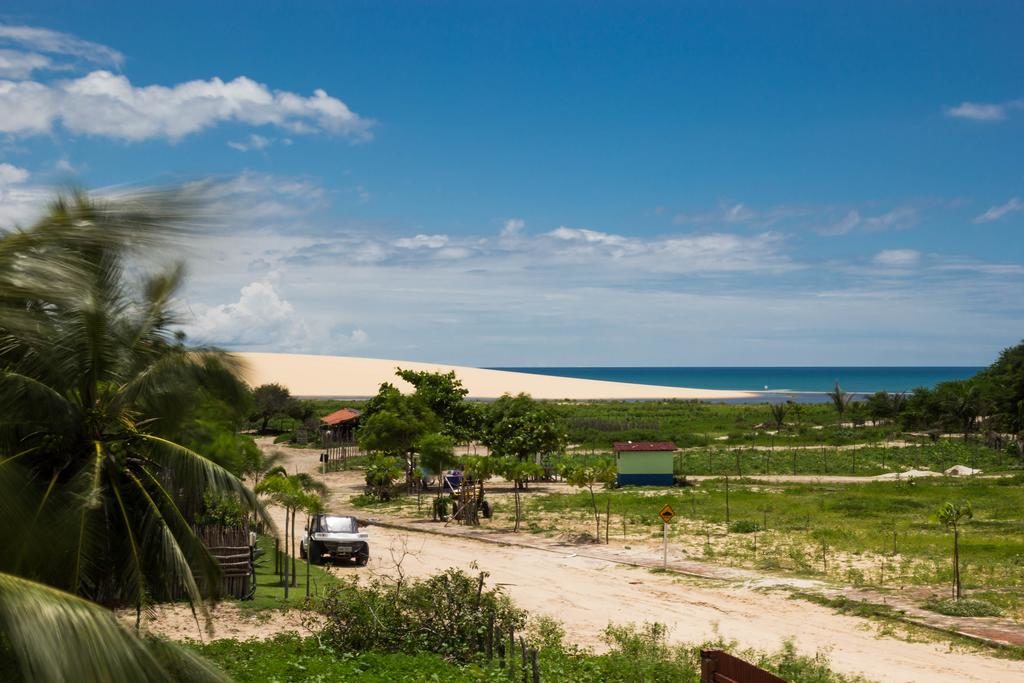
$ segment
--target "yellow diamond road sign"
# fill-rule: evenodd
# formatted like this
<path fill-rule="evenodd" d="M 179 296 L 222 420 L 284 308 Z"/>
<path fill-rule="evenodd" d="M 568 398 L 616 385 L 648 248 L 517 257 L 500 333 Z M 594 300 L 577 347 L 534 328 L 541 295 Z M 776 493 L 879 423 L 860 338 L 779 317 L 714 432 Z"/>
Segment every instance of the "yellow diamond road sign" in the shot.
<path fill-rule="evenodd" d="M 674 513 L 670 505 L 666 504 L 662 508 L 659 513 L 659 517 L 662 519 L 663 523 L 668 524 L 674 516 Z"/>

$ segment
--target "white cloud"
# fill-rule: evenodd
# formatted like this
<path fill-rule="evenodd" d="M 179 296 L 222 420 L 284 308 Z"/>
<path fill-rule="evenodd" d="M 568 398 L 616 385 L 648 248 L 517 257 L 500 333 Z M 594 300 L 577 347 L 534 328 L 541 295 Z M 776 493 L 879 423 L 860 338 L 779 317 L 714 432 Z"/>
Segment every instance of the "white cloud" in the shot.
<path fill-rule="evenodd" d="M 344 102 L 317 88 L 309 98 L 285 91 L 271 91 L 267 86 L 243 76 L 226 82 L 218 78 L 190 81 L 169 87 L 157 85 L 136 87 L 124 76 L 105 71 L 94 71 L 80 78 L 47 84 L 34 81 L 0 81 L 0 132 L 23 135 L 47 133 L 58 122 L 71 132 L 134 141 L 161 138 L 173 141 L 224 122 L 234 122 L 257 126 L 270 125 L 297 133 L 327 132 L 361 140 L 369 139 L 372 122 L 351 111 Z"/>
<path fill-rule="evenodd" d="M 35 27 L 0 24 L 0 44 L 13 45 L 29 49 L 31 53 L 44 53 L 72 57 L 93 64 L 118 68 L 124 63 L 124 55 L 109 47 L 57 31 Z M 33 67 L 39 69 L 50 68 L 54 65 L 45 56 L 46 62 Z"/>
<path fill-rule="evenodd" d="M 1001 103 L 983 103 L 966 101 L 956 106 L 945 108 L 945 114 L 950 117 L 965 119 L 982 122 L 995 122 L 1005 120 L 1012 110 L 1024 109 L 1024 98 Z"/>
<path fill-rule="evenodd" d="M 405 249 L 438 249 L 448 244 L 449 238 L 447 235 L 439 234 L 430 235 L 422 234 L 418 234 L 410 238 L 401 238 L 394 241 L 395 246 Z"/>
<path fill-rule="evenodd" d="M 840 220 L 830 225 L 818 230 L 819 234 L 830 236 L 844 235 L 862 223 L 862 218 L 859 212 L 855 210 L 852 210 Z"/>
<path fill-rule="evenodd" d="M 738 362 L 835 363 L 835 357 L 862 364 L 930 362 L 951 364 L 984 355 L 1014 341 L 1024 320 L 1019 294 L 1024 265 L 942 260 L 941 256 L 899 248 L 871 254 L 867 259 L 820 263 L 795 261 L 788 235 L 773 230 L 750 235 L 749 230 L 644 235 L 553 225 L 510 242 L 499 241 L 492 227 L 477 234 L 447 233 L 443 246 L 433 233 L 399 232 L 387 224 L 345 224 L 338 217 L 304 215 L 305 194 L 318 192 L 313 183 L 248 173 L 231 183 L 233 200 L 243 207 L 276 187 L 288 187 L 294 194 L 277 193 L 272 198 L 313 223 L 304 229 L 278 229 L 278 221 L 253 222 L 246 214 L 232 214 L 233 227 L 193 247 L 199 255 L 186 293 L 198 318 L 209 327 L 226 315 L 233 320 L 214 341 L 237 348 L 365 355 L 494 365 L 607 364 L 613 360 L 646 364 L 734 364 Z M 238 294 L 254 282 L 271 287 L 277 298 L 262 290 L 265 310 L 256 306 L 255 293 Z M 886 340 L 865 345 L 867 330 L 887 328 Z M 876 220 L 890 211 L 875 209 L 866 216 Z M 235 332 L 235 326 L 253 326 L 258 332 Z"/>
<path fill-rule="evenodd" d="M 298 313 L 292 303 L 283 297 L 274 283 L 275 276 L 267 280 L 252 282 L 242 287 L 236 302 L 211 306 L 197 305 L 194 320 L 185 326 L 186 335 L 194 342 L 230 347 L 265 348 L 283 351 L 313 352 L 327 350 L 337 351 L 367 344 L 370 338 L 365 330 L 358 328 L 349 333 L 328 329 Z"/>
<path fill-rule="evenodd" d="M 56 170 L 66 173 L 76 174 L 80 172 L 81 169 L 73 164 L 66 158 L 62 158 L 56 162 L 54 166 Z"/>
<path fill-rule="evenodd" d="M 621 236 L 587 229 L 579 229 L 562 226 L 548 233 L 548 235 L 556 239 L 566 241 L 573 241 L 591 244 L 595 244 L 617 246 L 623 245 L 627 243 L 627 239 Z"/>
<path fill-rule="evenodd" d="M 887 267 L 911 267 L 917 265 L 920 259 L 920 254 L 918 251 L 909 249 L 894 249 L 890 250 L 884 250 L 875 255 L 873 260 L 875 264 Z"/>
<path fill-rule="evenodd" d="M 33 71 L 49 68 L 53 63 L 48 57 L 34 52 L 24 52 L 4 49 L 0 49 L 0 77 L 20 79 L 29 77 Z"/>
<path fill-rule="evenodd" d="M 675 216 L 673 220 L 677 224 L 734 224 L 750 222 L 762 215 L 741 203 L 721 204 L 714 210 L 701 213 L 691 214 L 682 213 Z"/>
<path fill-rule="evenodd" d="M 843 218 L 817 230 L 818 234 L 826 236 L 838 236 L 847 234 L 856 229 L 860 229 L 864 231 L 878 231 L 906 229 L 917 223 L 920 214 L 916 207 L 908 206 L 901 206 L 881 214 L 873 216 L 866 216 L 857 210 L 850 210 Z"/>
<path fill-rule="evenodd" d="M 231 141 L 227 142 L 228 146 L 239 151 L 245 152 L 253 150 L 260 151 L 270 146 L 273 142 L 271 139 L 257 134 L 251 134 L 245 141 Z"/>
<path fill-rule="evenodd" d="M 518 237 L 521 233 L 525 226 L 525 221 L 518 218 L 512 218 L 507 220 L 506 220 L 500 233 L 500 238 L 505 239 L 512 239 Z"/>
<path fill-rule="evenodd" d="M 30 176 L 29 172 L 25 169 L 14 166 L 8 163 L 0 163 L 0 187 L 8 185 L 18 184 L 23 182 Z"/>
<path fill-rule="evenodd" d="M 1004 204 L 992 207 L 978 216 L 974 218 L 973 223 L 978 224 L 996 221 L 1011 213 L 1024 210 L 1024 201 L 1017 197 L 1013 197 Z"/>

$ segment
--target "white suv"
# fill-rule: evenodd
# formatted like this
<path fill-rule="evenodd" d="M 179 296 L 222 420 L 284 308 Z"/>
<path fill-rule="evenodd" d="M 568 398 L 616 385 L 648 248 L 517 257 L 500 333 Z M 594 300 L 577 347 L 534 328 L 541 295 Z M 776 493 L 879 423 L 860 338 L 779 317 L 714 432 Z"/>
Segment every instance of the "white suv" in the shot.
<path fill-rule="evenodd" d="M 322 564 L 325 556 L 330 556 L 333 561 L 350 560 L 361 566 L 366 565 L 369 558 L 368 534 L 360 531 L 355 517 L 323 514 L 311 517 L 305 534 L 300 543 L 300 556 L 304 559 L 308 556 L 311 564 Z"/>

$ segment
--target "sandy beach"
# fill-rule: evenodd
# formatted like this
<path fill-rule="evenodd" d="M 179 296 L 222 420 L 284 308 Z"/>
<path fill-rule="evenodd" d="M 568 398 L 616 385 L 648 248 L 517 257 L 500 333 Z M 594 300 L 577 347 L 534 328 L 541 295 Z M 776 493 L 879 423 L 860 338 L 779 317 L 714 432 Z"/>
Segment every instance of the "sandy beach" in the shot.
<path fill-rule="evenodd" d="M 245 379 L 253 386 L 269 383 L 278 383 L 288 388 L 293 395 L 303 397 L 363 398 L 376 394 L 381 382 L 391 382 L 404 391 L 410 391 L 412 387 L 394 375 L 396 368 L 438 372 L 455 371 L 473 399 L 494 399 L 504 394 L 525 392 L 538 399 L 571 400 L 628 399 L 640 400 L 663 399 L 720 399 L 747 398 L 755 395 L 747 392 L 658 386 L 567 378 L 439 364 L 355 357 L 252 352 L 235 353 L 246 365 Z"/>

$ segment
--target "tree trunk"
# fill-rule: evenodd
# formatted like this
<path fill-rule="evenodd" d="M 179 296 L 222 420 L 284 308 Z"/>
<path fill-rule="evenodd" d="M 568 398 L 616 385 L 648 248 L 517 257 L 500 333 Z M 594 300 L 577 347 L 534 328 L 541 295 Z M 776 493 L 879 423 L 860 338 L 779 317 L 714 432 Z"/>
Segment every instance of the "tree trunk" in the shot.
<path fill-rule="evenodd" d="M 292 555 L 291 559 L 292 567 L 292 583 L 293 587 L 297 587 L 296 557 L 297 553 L 295 547 L 296 543 L 295 534 L 295 521 L 297 512 L 297 508 L 292 510 L 291 521 L 291 535 Z"/>
<path fill-rule="evenodd" d="M 959 601 L 961 599 L 962 591 L 959 562 L 958 543 L 958 529 L 954 528 L 954 580 L 955 600 Z"/>
<path fill-rule="evenodd" d="M 285 534 L 285 540 L 284 547 L 285 555 L 283 559 L 284 567 L 283 575 L 284 583 L 284 597 L 286 601 L 288 598 L 290 580 L 289 573 L 289 566 L 288 555 L 289 545 L 288 540 L 289 518 L 290 510 L 286 506 L 286 516 L 284 532 Z"/>
<path fill-rule="evenodd" d="M 514 485 L 515 516 L 514 527 L 514 532 L 518 532 L 520 525 L 520 492 L 518 486 Z"/>

